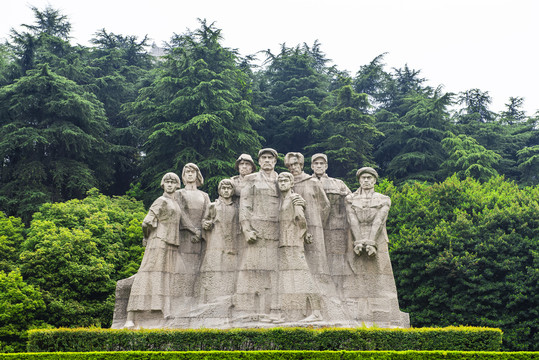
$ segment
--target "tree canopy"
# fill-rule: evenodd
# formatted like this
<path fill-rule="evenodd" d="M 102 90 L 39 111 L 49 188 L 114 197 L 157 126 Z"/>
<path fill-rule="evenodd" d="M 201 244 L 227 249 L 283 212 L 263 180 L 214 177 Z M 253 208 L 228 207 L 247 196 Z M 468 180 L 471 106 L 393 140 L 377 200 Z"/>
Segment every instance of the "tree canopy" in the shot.
<path fill-rule="evenodd" d="M 261 147 L 272 147 L 282 154 L 293 150 L 304 153 L 307 170 L 311 154 L 324 151 L 328 157 L 328 174 L 354 186 L 356 168 L 372 165 L 383 179 L 377 190 L 391 196 L 393 205 L 388 220 L 391 254 L 402 307 L 411 313 L 412 326 L 474 325 L 502 327 L 505 350 L 539 350 L 537 321 L 539 305 L 538 252 L 539 116 L 524 113 L 522 97 L 510 97 L 504 109 L 497 113 L 491 109 L 492 99 L 487 89 L 465 89 L 455 95 L 429 85 L 421 70 L 405 66 L 387 70 L 382 53 L 352 75 L 331 62 L 323 51 L 321 43 L 289 45 L 283 42 L 278 52 L 262 51 L 256 55 L 241 56 L 238 50 L 223 46 L 223 31 L 210 22 L 200 19 L 198 28 L 173 35 L 160 56 L 150 53 L 149 39 L 97 29 L 88 46 L 71 44 L 71 23 L 65 15 L 49 6 L 44 9 L 31 8 L 36 21 L 10 33 L 7 41 L 0 45 L 0 346 L 0 351 L 22 350 L 26 329 L 39 326 L 110 326 L 115 281 L 136 273 L 142 254 L 140 223 L 150 202 L 159 195 L 159 180 L 168 170 L 180 174 L 185 163 L 196 162 L 206 181 L 202 188 L 215 200 L 220 179 L 235 175 L 234 162 L 241 153 L 255 156 Z"/>

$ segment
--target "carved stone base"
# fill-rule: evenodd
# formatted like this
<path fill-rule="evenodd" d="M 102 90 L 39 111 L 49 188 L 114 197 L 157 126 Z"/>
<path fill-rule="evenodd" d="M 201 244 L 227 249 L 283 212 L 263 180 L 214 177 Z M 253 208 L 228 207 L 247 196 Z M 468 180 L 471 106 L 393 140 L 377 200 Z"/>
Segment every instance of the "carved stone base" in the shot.
<path fill-rule="evenodd" d="M 306 308 L 303 319 L 298 321 L 287 321 L 285 313 L 273 308 L 268 314 L 238 312 L 233 303 L 235 298 L 231 296 L 223 296 L 213 303 L 197 304 L 194 298 L 184 299 L 184 303 L 178 308 L 174 317 L 164 319 L 162 312 L 136 312 L 133 317 L 134 328 L 213 328 L 217 329 L 246 328 L 297 327 L 312 327 L 316 328 L 329 327 L 357 327 L 361 326 L 387 328 L 410 328 L 409 314 L 399 310 L 397 299 L 366 298 L 343 301 L 336 298 L 324 298 L 321 311 L 316 311 Z M 127 320 L 127 306 L 131 288 L 135 275 L 129 278 L 118 281 L 116 288 L 116 301 L 112 329 L 124 328 Z"/>

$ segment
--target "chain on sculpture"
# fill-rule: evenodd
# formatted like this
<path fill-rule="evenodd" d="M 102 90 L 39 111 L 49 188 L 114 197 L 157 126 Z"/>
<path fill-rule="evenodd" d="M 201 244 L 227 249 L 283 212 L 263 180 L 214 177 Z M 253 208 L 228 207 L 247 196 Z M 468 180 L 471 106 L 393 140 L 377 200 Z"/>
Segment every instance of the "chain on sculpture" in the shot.
<path fill-rule="evenodd" d="M 285 165 L 290 172 L 276 173 L 277 151 L 267 147 L 258 152 L 259 172 L 251 155 L 241 154 L 235 164 L 238 175 L 220 182 L 218 188 L 219 198 L 211 203 L 208 195 L 197 189 L 205 182 L 199 168 L 193 163 L 185 164 L 181 177 L 173 173 L 165 173 L 160 184 L 164 192 L 151 206 L 142 224 L 145 250 L 141 266 L 136 274 L 117 283 L 113 328 L 254 328 L 279 326 L 352 327 L 356 326 L 409 327 L 409 314 L 400 311 L 395 283 L 388 250 L 388 238 L 385 224 L 391 204 L 389 197 L 375 192 L 374 187 L 379 175 L 372 167 L 362 167 L 356 174 L 360 187 L 353 194 L 343 181 L 327 176 L 328 160 L 326 154 L 314 154 L 311 159 L 312 176 L 304 172 L 304 156 L 296 151 L 285 155 Z"/>

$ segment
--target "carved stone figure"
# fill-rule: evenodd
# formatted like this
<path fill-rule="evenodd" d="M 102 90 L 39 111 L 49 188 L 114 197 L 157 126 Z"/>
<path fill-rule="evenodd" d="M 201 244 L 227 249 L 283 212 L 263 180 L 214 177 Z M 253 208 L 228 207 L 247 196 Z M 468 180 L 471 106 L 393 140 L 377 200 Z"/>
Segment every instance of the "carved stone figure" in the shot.
<path fill-rule="evenodd" d="M 139 321 L 146 326 L 163 326 L 165 320 L 173 315 L 175 299 L 180 298 L 185 294 L 176 290 L 185 281 L 186 267 L 178 249 L 180 242 L 180 221 L 183 213 L 174 198 L 174 193 L 180 186 L 180 179 L 175 173 L 167 173 L 162 177 L 161 186 L 164 190 L 164 194 L 154 201 L 142 223 L 144 235 L 144 244 L 146 248 L 141 265 L 132 284 L 127 307 L 127 321 L 124 327 L 131 328 L 139 325 Z M 197 232 L 192 226 L 185 229 L 192 236 Z"/>
<path fill-rule="evenodd" d="M 352 306 L 348 310 L 359 320 L 382 327 L 401 326 L 405 327 L 409 326 L 409 315 L 401 312 L 399 308 L 396 288 L 388 250 L 388 238 L 385 224 L 391 204 L 389 197 L 374 191 L 374 186 L 378 177 L 377 171 L 370 167 L 363 167 L 357 171 L 356 175 L 361 187 L 345 198 L 347 216 L 352 239 L 349 260 L 354 276 L 346 277 L 343 286 L 344 296 Z"/>
<path fill-rule="evenodd" d="M 233 201 L 234 187 L 233 181 L 229 179 L 225 179 L 220 182 L 218 187 L 219 197 L 216 201 L 210 204 L 203 221 L 203 228 L 206 232 L 205 238 L 206 242 L 206 249 L 200 272 L 198 284 L 198 294 L 199 300 L 203 303 L 209 303 L 216 302 L 224 298 L 231 297 L 235 289 L 235 278 L 238 265 L 238 243 L 237 220 L 238 212 L 237 203 Z"/>
<path fill-rule="evenodd" d="M 183 168 L 182 173 L 182 177 L 185 187 L 176 192 L 176 199 L 184 215 L 200 234 L 202 226 L 202 221 L 210 202 L 208 194 L 198 189 L 199 186 L 203 185 L 204 180 L 202 175 L 198 166 L 192 163 L 188 163 Z M 188 296 L 192 297 L 194 293 L 194 283 L 199 272 L 202 258 L 204 254 L 204 243 L 200 241 L 192 241 L 193 238 L 191 234 L 182 229 L 180 236 L 179 252 L 184 261 L 187 273 L 184 283 L 181 284 L 181 292 Z M 200 240 L 200 235 L 199 237 L 194 240 Z"/>
<path fill-rule="evenodd" d="M 348 234 L 346 215 L 346 211 L 344 198 L 352 192 L 342 180 L 330 177 L 326 173 L 328 168 L 327 155 L 319 153 L 312 156 L 311 161 L 311 167 L 314 173 L 313 177 L 319 180 L 323 188 L 330 203 L 330 209 L 328 219 L 324 226 L 324 237 L 328 263 L 331 276 L 334 282 L 336 291 L 342 296 L 342 289 L 344 277 L 351 275 L 351 271 L 347 261 L 346 253 L 348 246 Z"/>
<path fill-rule="evenodd" d="M 231 178 L 234 183 L 235 191 L 234 195 L 238 198 L 241 194 L 241 191 L 244 185 L 245 176 L 246 176 L 252 173 L 256 170 L 256 166 L 251 156 L 247 154 L 241 154 L 235 163 L 235 168 L 239 173 L 239 175 L 234 176 Z"/>
<path fill-rule="evenodd" d="M 313 155 L 311 163 L 314 175 L 303 173 L 304 157 L 299 153 L 287 153 L 284 162 L 290 171 L 279 175 L 274 171 L 279 155 L 274 149 L 266 148 L 258 152 L 259 171 L 252 173 L 256 168 L 250 156 L 244 153 L 235 161 L 240 176 L 220 181 L 218 189 L 219 198 L 211 204 L 207 194 L 197 188 L 203 184 L 202 174 L 195 164 L 189 163 L 183 168 L 182 177 L 185 187 L 180 189 L 180 179 L 174 173 L 167 173 L 162 180 L 164 194 L 153 203 L 143 223 L 146 250 L 138 273 L 117 283 L 113 327 L 143 328 L 169 327 L 174 328 L 217 328 L 291 326 L 310 326 L 353 327 L 362 325 L 384 327 L 409 327 L 409 315 L 400 311 L 388 249 L 388 238 L 385 224 L 391 204 L 389 197 L 375 192 L 374 187 L 379 174 L 371 167 L 363 167 L 356 172 L 360 188 L 353 194 L 344 183 L 327 175 L 328 159 L 325 154 Z"/>
<path fill-rule="evenodd" d="M 321 296 L 320 291 L 311 273 L 305 257 L 304 243 L 311 243 L 312 236 L 307 231 L 307 225 L 304 201 L 301 201 L 301 196 L 293 192 L 294 177 L 291 173 L 283 172 L 278 175 L 278 184 L 281 195 L 279 222 L 280 227 L 278 280 L 279 288 L 279 303 L 282 316 L 272 322 L 279 323 L 286 321 L 291 322 L 301 321 L 306 322 L 322 321 L 321 306 Z"/>
<path fill-rule="evenodd" d="M 277 275 L 278 257 L 277 252 L 279 236 L 279 193 L 277 187 L 277 174 L 274 170 L 277 160 L 277 152 L 269 147 L 259 151 L 258 158 L 261 171 L 245 176 L 245 184 L 241 192 L 239 214 L 244 240 L 247 244 L 241 260 L 236 287 L 235 304 L 236 315 L 240 317 L 246 316 L 255 320 L 266 317 L 277 311 Z"/>
<path fill-rule="evenodd" d="M 328 285 L 332 282 L 328 265 L 323 226 L 327 219 L 330 209 L 330 204 L 328 199 L 320 182 L 314 177 L 303 172 L 304 158 L 301 153 L 293 152 L 285 154 L 285 165 L 294 176 L 294 185 L 293 190 L 305 200 L 306 204 L 305 214 L 307 221 L 308 230 L 312 237 L 312 243 L 305 246 L 305 255 L 310 268 L 316 280 Z"/>

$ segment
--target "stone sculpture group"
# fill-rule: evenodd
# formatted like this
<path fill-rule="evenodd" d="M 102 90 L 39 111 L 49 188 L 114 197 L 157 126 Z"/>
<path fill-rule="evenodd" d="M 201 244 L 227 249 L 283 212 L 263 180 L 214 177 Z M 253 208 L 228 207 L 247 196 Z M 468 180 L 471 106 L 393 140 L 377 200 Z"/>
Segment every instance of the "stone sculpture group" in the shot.
<path fill-rule="evenodd" d="M 242 154 L 235 163 L 240 175 L 220 181 L 218 188 L 219 198 L 211 203 L 207 194 L 197 189 L 203 184 L 203 177 L 197 165 L 189 163 L 182 170 L 183 189 L 179 177 L 173 173 L 165 173 L 160 184 L 165 193 L 153 203 L 143 222 L 145 253 L 138 273 L 117 283 L 113 328 L 221 328 L 286 326 L 349 327 L 365 325 L 383 327 L 409 327 L 409 315 L 399 310 L 397 293 L 388 251 L 388 240 L 385 224 L 391 203 L 388 196 L 373 192 L 378 175 L 372 167 L 362 167 L 356 174 L 361 187 L 353 194 L 343 181 L 327 176 L 328 160 L 325 154 L 312 155 L 313 176 L 303 172 L 304 156 L 294 151 L 285 155 L 285 165 L 289 171 L 277 174 L 274 169 L 279 155 L 274 149 L 266 148 L 258 152 L 259 172 L 250 154 Z"/>

